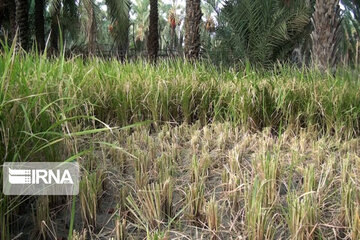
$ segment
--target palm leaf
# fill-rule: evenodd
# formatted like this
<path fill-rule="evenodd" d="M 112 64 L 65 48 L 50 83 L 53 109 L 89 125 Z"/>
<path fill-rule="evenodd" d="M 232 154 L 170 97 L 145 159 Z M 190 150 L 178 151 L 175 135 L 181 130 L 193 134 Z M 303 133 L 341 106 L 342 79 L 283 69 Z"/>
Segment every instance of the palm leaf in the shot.
<path fill-rule="evenodd" d="M 118 45 L 118 46 L 122 51 L 127 49 L 128 42 L 129 30 L 129 26 L 130 20 L 129 22 L 130 1 L 128 0 L 106 0 L 106 3 L 108 7 L 109 14 L 112 20 L 114 28 L 113 35 L 115 41 Z"/>
<path fill-rule="evenodd" d="M 218 31 L 218 40 L 220 43 L 220 49 L 225 50 L 233 60 L 248 60 L 255 64 L 268 65 L 277 60 L 284 60 L 294 48 L 299 40 L 299 35 L 303 34 L 310 22 L 311 12 L 311 6 L 302 0 L 293 0 L 288 6 L 283 0 L 227 0 L 221 13 L 219 21 L 220 25 Z"/>

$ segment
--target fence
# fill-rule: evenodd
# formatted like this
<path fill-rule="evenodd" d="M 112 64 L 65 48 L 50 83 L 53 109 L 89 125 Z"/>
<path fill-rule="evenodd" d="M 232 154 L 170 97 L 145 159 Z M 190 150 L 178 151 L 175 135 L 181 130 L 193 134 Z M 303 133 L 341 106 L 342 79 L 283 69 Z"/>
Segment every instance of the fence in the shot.
<path fill-rule="evenodd" d="M 112 58 L 125 59 L 125 58 L 130 59 L 142 58 L 147 57 L 147 50 L 132 49 L 124 50 L 117 49 L 115 46 L 111 45 L 98 45 L 95 51 L 90 54 L 90 53 L 87 49 L 83 50 L 79 50 L 71 51 L 71 53 L 79 54 L 87 56 L 91 55 L 99 57 L 108 59 Z M 176 49 L 159 49 L 158 53 L 158 57 L 161 58 L 172 58 L 179 57 L 183 55 L 183 52 Z"/>

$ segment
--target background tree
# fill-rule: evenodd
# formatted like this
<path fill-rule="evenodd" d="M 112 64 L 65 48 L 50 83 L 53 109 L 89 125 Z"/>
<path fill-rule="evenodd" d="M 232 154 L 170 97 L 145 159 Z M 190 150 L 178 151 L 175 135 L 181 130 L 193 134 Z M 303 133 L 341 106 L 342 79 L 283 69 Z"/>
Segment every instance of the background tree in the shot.
<path fill-rule="evenodd" d="M 168 17 L 168 22 L 170 29 L 170 49 L 175 49 L 177 45 L 176 26 L 177 28 L 178 22 L 179 21 L 177 18 L 176 9 L 172 8 L 169 10 Z"/>
<path fill-rule="evenodd" d="M 130 9 L 130 2 L 127 0 L 106 0 L 106 5 L 107 3 L 109 15 L 111 19 L 113 28 L 111 34 L 115 41 L 119 56 L 122 61 L 125 59 L 128 50 L 129 44 L 129 37 L 130 15 L 129 16 Z"/>
<path fill-rule="evenodd" d="M 16 9 L 15 0 L 9 0 L 6 6 L 6 11 L 8 12 L 9 20 L 9 25 L 10 31 L 9 29 L 10 39 L 13 39 L 15 37 L 16 31 L 16 13 L 15 15 Z"/>
<path fill-rule="evenodd" d="M 201 1 L 199 0 L 186 0 L 186 5 L 185 28 L 185 54 L 186 58 L 191 59 L 196 59 L 199 57 L 201 44 L 200 33 L 200 28 L 202 15 L 201 8 Z"/>
<path fill-rule="evenodd" d="M 151 62 L 156 62 L 158 54 L 159 46 L 159 40 L 158 23 L 159 19 L 158 12 L 158 1 L 156 0 L 150 0 L 150 11 L 149 20 L 150 18 L 149 25 L 149 33 L 147 45 L 148 52 L 148 56 Z"/>
<path fill-rule="evenodd" d="M 208 51 L 211 51 L 212 47 L 214 44 L 214 35 L 216 28 L 216 24 L 214 16 L 216 13 L 215 9 L 212 5 L 205 1 L 202 5 L 202 11 L 204 15 L 203 21 L 201 29 L 201 36 L 203 49 L 208 53 Z"/>
<path fill-rule="evenodd" d="M 159 2 L 159 21 L 160 43 L 160 48 L 165 51 L 171 56 L 175 56 L 176 51 L 181 52 L 182 50 L 183 35 L 183 30 L 184 8 L 177 0 L 173 0 L 171 4 L 162 2 L 164 1 Z"/>
<path fill-rule="evenodd" d="M 83 5 L 85 9 L 87 17 L 87 20 L 85 26 L 85 31 L 88 48 L 88 53 L 91 55 L 95 53 L 96 49 L 96 42 L 97 26 L 96 11 L 95 13 L 96 4 L 91 0 L 83 0 Z"/>
<path fill-rule="evenodd" d="M 37 46 L 40 52 L 42 52 L 45 48 L 45 20 L 44 15 L 45 7 L 44 0 L 35 0 L 35 22 L 34 20 L 35 28 L 35 35 Z"/>
<path fill-rule="evenodd" d="M 134 36 L 133 35 L 135 47 L 137 51 L 143 51 L 146 45 L 146 37 L 148 33 L 149 21 L 149 13 L 150 15 L 149 7 L 150 3 L 149 0 L 134 0 L 134 3 L 132 7 L 132 12 L 134 16 L 134 19 L 132 19 Z"/>
<path fill-rule="evenodd" d="M 28 1 L 26 0 L 15 0 L 16 8 L 15 14 L 16 18 L 16 29 L 17 27 L 19 33 L 18 36 L 19 43 L 22 48 L 26 50 L 27 50 L 29 42 L 29 31 L 28 12 L 29 8 L 28 5 Z"/>
<path fill-rule="evenodd" d="M 341 57 L 342 63 L 353 67 L 358 66 L 359 62 L 359 47 L 360 25 L 360 0 L 341 0 L 343 7 L 341 18 L 342 32 L 339 33 L 342 37 L 340 40 L 340 47 L 341 54 L 338 56 Z"/>
<path fill-rule="evenodd" d="M 359 64 L 360 0 L 341 0 L 341 8 L 339 8 L 339 0 L 324 1 L 308 0 L 224 0 L 187 0 L 185 9 L 182 1 L 158 1 L 158 17 L 159 47 L 172 57 L 175 49 L 182 52 L 184 44 L 186 57 L 197 58 L 201 50 L 216 63 L 227 63 L 232 65 L 244 61 L 263 66 L 272 66 L 274 62 L 281 61 L 299 62 L 301 64 L 309 62 L 311 51 L 314 64 L 322 68 L 326 61 L 331 68 L 338 59 L 344 64 L 355 66 Z M 123 60 L 131 47 L 136 55 L 141 55 L 148 45 L 149 27 L 154 26 L 149 24 L 150 0 L 31 0 L 8 0 L 0 2 L 0 24 L 5 31 L 0 32 L 1 39 L 8 33 L 9 41 L 14 37 L 17 27 L 19 27 L 19 44 L 27 49 L 34 39 L 40 51 L 45 48 L 45 41 L 51 32 L 49 47 L 53 53 L 58 53 L 60 35 L 63 40 L 62 47 L 66 41 L 66 51 L 80 53 L 94 52 L 98 49 L 108 52 L 117 52 Z M 336 7 L 332 15 L 326 12 L 332 2 Z M 183 35 L 188 36 L 183 45 Z M 310 22 L 313 15 L 314 25 Z M 331 50 L 324 50 L 327 46 Z M 205 17 L 201 17 L 203 12 Z M 132 40 L 130 45 L 130 35 Z"/>
<path fill-rule="evenodd" d="M 298 0 L 293 0 L 289 5 L 286 1 L 280 0 L 234 0 L 226 3 L 221 11 L 218 21 L 219 25 L 216 32 L 216 43 L 210 51 L 216 61 L 231 64 L 241 61 L 248 61 L 255 65 L 266 66 L 270 66 L 277 61 L 285 61 L 290 58 L 295 47 L 299 45 L 307 35 L 306 29 L 309 25 L 312 11 L 311 5 L 308 1 Z"/>
<path fill-rule="evenodd" d="M 59 29 L 61 25 L 60 24 L 60 17 L 61 5 L 60 1 L 54 1 L 50 8 L 51 21 L 50 28 L 51 29 L 50 36 L 50 45 L 52 54 L 57 54 L 59 50 L 59 43 L 58 45 L 59 39 Z"/>
<path fill-rule="evenodd" d="M 313 62 L 320 70 L 324 71 L 335 67 L 338 58 L 337 55 L 339 39 L 340 15 L 340 11 L 339 0 L 316 0 L 315 6 L 315 10 L 313 14 L 312 21 L 314 28 L 311 34 L 312 42 L 312 58 Z"/>

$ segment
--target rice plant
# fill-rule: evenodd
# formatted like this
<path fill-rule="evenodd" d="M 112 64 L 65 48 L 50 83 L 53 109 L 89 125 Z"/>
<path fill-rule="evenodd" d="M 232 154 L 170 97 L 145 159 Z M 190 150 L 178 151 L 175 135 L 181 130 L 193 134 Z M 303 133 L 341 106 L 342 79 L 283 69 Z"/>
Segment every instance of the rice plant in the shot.
<path fill-rule="evenodd" d="M 245 210 L 246 208 L 245 217 L 247 234 L 248 238 L 253 239 L 273 239 L 275 232 L 274 220 L 272 216 L 273 212 L 273 207 L 264 205 L 268 201 L 264 201 L 267 197 L 265 188 L 266 182 L 260 180 L 257 176 L 251 183 L 248 179 L 244 193 L 245 199 Z"/>
<path fill-rule="evenodd" d="M 359 238 L 359 163 L 360 103 L 358 72 L 340 68 L 334 75 L 324 75 L 314 70 L 293 68 L 285 65 L 270 71 L 258 70 L 248 66 L 241 70 L 217 68 L 205 61 L 194 64 L 178 60 L 170 61 L 159 61 L 157 65 L 150 65 L 141 60 L 121 64 L 115 60 L 104 60 L 96 58 L 65 57 L 51 58 L 41 55 L 14 53 L 14 46 L 3 46 L 0 59 L 0 162 L 43 161 L 76 161 L 81 165 L 82 177 L 79 197 L 58 199 L 57 205 L 51 200 L 0 195 L 0 237 L 7 240 L 18 236 L 46 238 L 56 237 L 137 239 L 204 238 L 235 239 L 240 236 L 251 239 L 304 239 Z M 30 209 L 23 217 L 18 214 L 25 209 Z"/>
<path fill-rule="evenodd" d="M 85 223 L 89 226 L 96 227 L 97 220 L 98 206 L 98 200 L 102 193 L 103 189 L 103 182 L 105 177 L 104 173 L 102 169 L 98 169 L 97 171 L 90 173 L 85 173 L 80 183 L 79 187 L 80 191 L 79 195 L 81 211 L 81 215 Z"/>
<path fill-rule="evenodd" d="M 186 193 L 186 215 L 189 219 L 193 221 L 198 222 L 204 221 L 204 208 L 205 204 L 204 191 L 204 183 L 201 181 L 197 181 L 199 182 L 195 182 L 190 185 L 189 186 Z"/>
<path fill-rule="evenodd" d="M 155 183 L 150 184 L 143 189 L 140 189 L 137 193 L 137 201 L 131 195 L 127 198 L 128 202 L 128 206 L 130 210 L 139 224 L 146 229 L 150 229 L 152 230 L 159 227 L 166 222 L 166 220 L 170 218 L 172 214 L 172 201 L 173 187 L 170 178 L 164 182 L 155 184 Z"/>
<path fill-rule="evenodd" d="M 318 192 L 314 191 L 315 185 L 315 179 L 314 166 L 309 166 L 311 167 L 306 168 L 305 172 L 303 188 L 303 194 L 299 196 L 294 194 L 290 194 L 288 198 L 288 208 L 287 220 L 290 232 L 293 239 L 316 239 L 317 235 L 317 226 L 319 215 L 319 211 L 320 207 L 317 200 L 318 196 Z"/>
<path fill-rule="evenodd" d="M 121 219 L 119 216 L 115 221 L 115 230 L 116 240 L 123 240 L 127 239 L 127 238 L 126 225 L 127 227 L 126 219 Z"/>
<path fill-rule="evenodd" d="M 207 224 L 209 229 L 212 233 L 213 237 L 214 240 L 216 237 L 216 235 L 219 230 L 220 226 L 221 217 L 221 213 L 217 202 L 215 199 L 215 197 L 212 197 L 208 203 L 206 205 L 205 216 L 206 214 Z"/>

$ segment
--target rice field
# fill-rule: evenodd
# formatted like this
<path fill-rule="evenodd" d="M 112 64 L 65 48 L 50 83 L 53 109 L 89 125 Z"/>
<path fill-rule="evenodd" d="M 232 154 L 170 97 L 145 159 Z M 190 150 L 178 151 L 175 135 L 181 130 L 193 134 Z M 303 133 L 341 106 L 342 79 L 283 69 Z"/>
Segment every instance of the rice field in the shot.
<path fill-rule="evenodd" d="M 35 54 L 15 53 L 14 48 L 5 47 L 0 57 L 0 162 L 50 161 L 77 161 L 81 166 L 80 194 L 76 197 L 54 196 L 0 196 L 0 239 L 228 239 L 360 239 L 359 159 L 360 155 L 360 90 L 359 74 L 356 70 L 340 69 L 333 75 L 324 75 L 314 70 L 300 69 L 289 66 L 275 66 L 273 70 L 257 70 L 246 64 L 229 69 L 213 66 L 205 61 L 193 64 L 178 60 L 161 62 L 156 66 L 140 61 L 122 64 L 115 60 L 106 61 L 96 58 L 90 59 L 40 56 Z"/>

